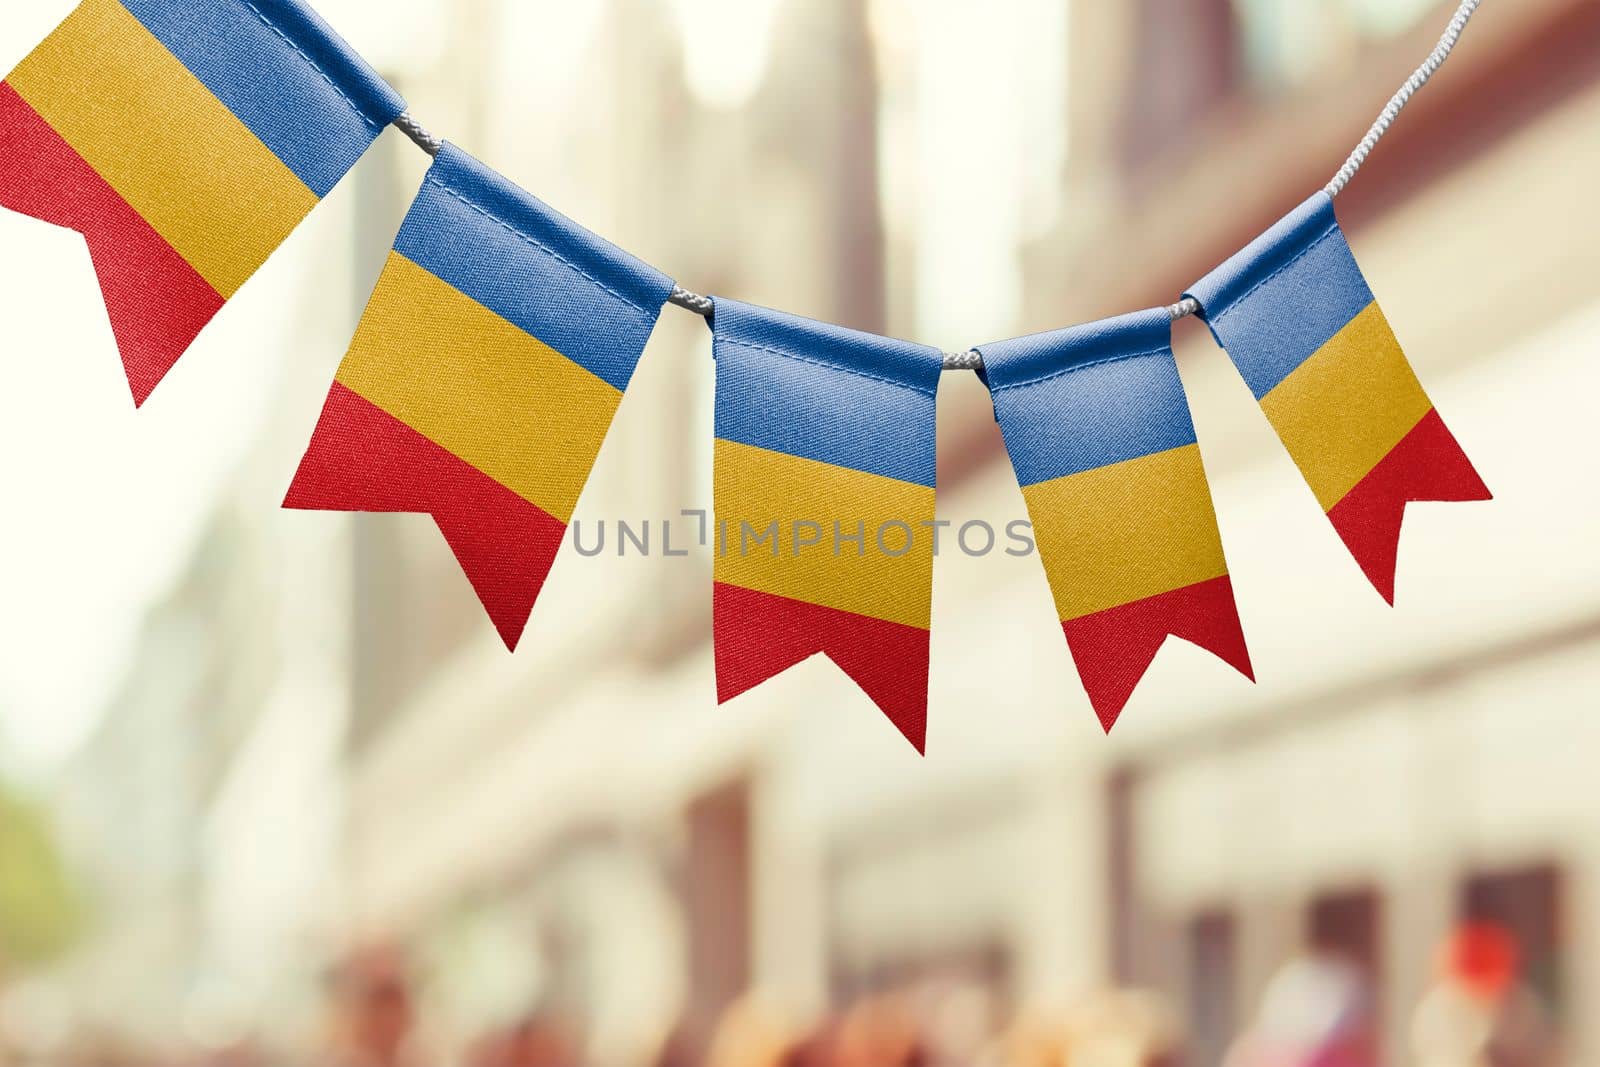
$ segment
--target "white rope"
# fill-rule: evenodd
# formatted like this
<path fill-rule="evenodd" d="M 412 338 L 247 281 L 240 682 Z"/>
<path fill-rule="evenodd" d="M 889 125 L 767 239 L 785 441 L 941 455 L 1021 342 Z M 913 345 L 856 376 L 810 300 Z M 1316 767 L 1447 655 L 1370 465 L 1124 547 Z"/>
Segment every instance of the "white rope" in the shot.
<path fill-rule="evenodd" d="M 430 156 L 437 157 L 443 145 L 442 140 L 433 135 L 408 112 L 404 112 L 394 121 L 394 125 Z"/>
<path fill-rule="evenodd" d="M 676 285 L 669 296 L 669 303 L 707 318 L 711 318 L 714 308 L 714 301 L 709 297 L 698 294 Z"/>
<path fill-rule="evenodd" d="M 1482 0 L 1462 0 L 1432 53 L 1391 99 L 1369 131 L 1325 189 L 1330 197 L 1337 197 L 1349 183 L 1416 92 L 1422 88 L 1445 63 Z M 393 123 L 430 156 L 437 156 L 443 143 L 407 112 Z M 707 318 L 713 315 L 714 301 L 708 297 L 675 285 L 668 302 Z M 947 370 L 982 370 L 982 355 L 976 351 L 945 354 L 943 366 Z M 1167 308 L 1173 322 L 1199 313 L 1200 305 L 1192 298 L 1186 298 Z"/>
<path fill-rule="evenodd" d="M 1462 0 L 1434 50 L 1391 99 L 1369 131 L 1325 189 L 1330 197 L 1337 197 L 1359 170 L 1373 150 L 1417 91 L 1421 89 L 1445 63 L 1482 0 Z"/>

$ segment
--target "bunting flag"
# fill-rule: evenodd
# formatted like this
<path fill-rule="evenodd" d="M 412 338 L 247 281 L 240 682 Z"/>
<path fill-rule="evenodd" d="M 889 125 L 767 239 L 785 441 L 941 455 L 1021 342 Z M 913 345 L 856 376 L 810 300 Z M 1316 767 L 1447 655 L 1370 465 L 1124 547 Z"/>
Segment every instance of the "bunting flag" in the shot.
<path fill-rule="evenodd" d="M 680 290 L 663 274 L 577 225 L 469 156 L 422 130 L 397 94 L 301 0 L 86 0 L 0 83 L 0 205 L 84 235 L 135 402 L 141 406 L 199 333 L 392 123 L 435 158 L 395 242 L 283 503 L 290 509 L 431 514 L 508 648 L 516 648 L 635 368 L 667 301 L 711 317 L 716 361 L 714 632 L 719 701 L 726 702 L 814 655 L 827 654 L 920 752 L 926 750 L 936 473 L 936 390 L 943 368 L 981 368 L 1021 486 L 1065 638 L 1099 722 L 1110 732 L 1169 636 L 1192 642 L 1254 679 L 1203 463 L 1171 344 L 1171 317 L 1197 308 L 1237 366 L 1352 555 L 1381 594 L 1393 604 L 1399 538 L 1408 502 L 1487 500 L 1491 494 L 1425 394 L 1352 255 L 1332 205 L 1409 100 L 1442 66 L 1480 1 L 1461 0 L 1437 47 L 1395 96 L 1328 186 L 1194 286 L 1185 304 L 985 346 L 947 359 L 937 350 Z"/>
<path fill-rule="evenodd" d="M 81 232 L 89 247 L 135 402 L 141 405 L 199 332 L 361 156 L 380 131 L 404 111 L 401 99 L 301 0 L 86 0 L 0 84 L 0 206 Z"/>
<path fill-rule="evenodd" d="M 1394 603 L 1398 545 L 1405 507 L 1410 501 L 1474 501 L 1491 499 L 1489 491 L 1424 392 L 1355 261 L 1327 193 L 1319 192 L 1190 290 L 1219 343 L 1227 350 L 1349 550 L 1385 600 Z"/>
<path fill-rule="evenodd" d="M 714 492 L 719 539 L 714 578 L 714 637 L 719 700 L 725 702 L 817 653 L 825 653 L 864 690 L 919 752 L 925 752 L 935 504 L 935 397 L 943 360 L 940 351 L 718 299 L 713 316 L 716 381 Z"/>
<path fill-rule="evenodd" d="M 566 531 L 571 515 L 632 374 L 672 288 L 670 279 L 567 219 L 453 146 L 443 146 L 406 218 L 284 504 L 297 509 L 429 513 L 434 517 L 508 647 L 514 650 Z"/>
<path fill-rule="evenodd" d="M 1109 733 L 1169 634 L 1203 647 L 1254 680 L 1195 431 L 1171 346 L 1171 319 L 1163 308 L 981 347 L 997 419 L 1023 493 L 1066 639 L 1093 708 Z"/>

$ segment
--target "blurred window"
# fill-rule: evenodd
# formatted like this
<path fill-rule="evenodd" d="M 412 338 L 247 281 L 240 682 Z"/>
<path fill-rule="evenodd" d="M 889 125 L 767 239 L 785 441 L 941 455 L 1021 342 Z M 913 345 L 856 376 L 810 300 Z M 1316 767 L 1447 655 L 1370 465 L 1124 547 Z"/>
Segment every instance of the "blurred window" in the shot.
<path fill-rule="evenodd" d="M 1189 924 L 1187 934 L 1188 973 L 1187 977 L 1190 1048 L 1189 1062 L 1196 1065 L 1211 1065 L 1223 1062 L 1239 1023 L 1236 998 L 1237 980 L 1237 935 L 1235 918 L 1230 912 L 1218 910 L 1197 915 Z"/>
<path fill-rule="evenodd" d="M 1106 784 L 1105 807 L 1106 829 L 1106 884 L 1111 905 L 1110 950 L 1113 979 L 1120 984 L 1129 985 L 1139 982 L 1139 933 L 1143 926 L 1143 910 L 1138 901 L 1136 793 L 1140 781 L 1135 771 L 1123 767 L 1111 773 Z"/>
<path fill-rule="evenodd" d="M 1324 894 L 1314 899 L 1307 911 L 1307 940 L 1316 951 L 1339 958 L 1359 969 L 1374 989 L 1381 976 L 1382 904 L 1380 894 L 1375 889 L 1359 889 L 1353 891 Z"/>
<path fill-rule="evenodd" d="M 1260 89 L 1297 84 L 1321 74 L 1352 55 L 1349 45 L 1364 39 L 1389 37 L 1408 31 L 1440 9 L 1439 0 L 1234 0 L 1242 35 L 1244 66 L 1250 83 Z"/>
<path fill-rule="evenodd" d="M 1128 88 L 1123 140 L 1126 162 L 1133 169 L 1189 138 L 1193 124 L 1234 92 L 1239 82 L 1239 32 L 1231 0 L 1138 0 L 1133 75 Z"/>
<path fill-rule="evenodd" d="M 1315 80 L 1338 68 L 1355 65 L 1364 43 L 1405 33 L 1440 14 L 1441 0 L 1138 0 L 1133 6 L 1134 59 L 1122 122 L 1124 162 L 1132 172 L 1192 137 L 1204 116 L 1242 91 L 1265 93 Z"/>
<path fill-rule="evenodd" d="M 747 988 L 751 973 L 751 899 L 750 785 L 742 779 L 698 797 L 688 810 L 688 842 L 682 881 L 688 930 L 690 997 L 687 1013 L 688 1039 L 701 1047 L 724 1012 Z"/>
<path fill-rule="evenodd" d="M 1564 997 L 1563 962 L 1564 931 L 1562 914 L 1563 878 L 1561 870 L 1554 864 L 1475 874 L 1464 883 L 1462 899 L 1463 920 L 1495 924 L 1513 936 L 1521 962 L 1521 978 L 1548 1008 L 1559 1014 Z"/>
<path fill-rule="evenodd" d="M 1356 969 L 1360 978 L 1369 1020 L 1376 1026 L 1381 1024 L 1381 1010 L 1384 1003 L 1383 938 L 1383 907 L 1381 894 L 1373 887 L 1323 894 L 1313 899 L 1306 912 L 1306 941 L 1316 953 L 1339 960 Z"/>
<path fill-rule="evenodd" d="M 833 1003 L 842 1007 L 875 996 L 928 988 L 961 988 L 982 990 L 988 995 L 990 1004 L 1002 1007 L 1011 1004 L 1014 976 L 1014 963 L 1003 934 L 995 932 L 959 946 L 935 950 L 902 952 L 881 957 L 864 966 L 835 965 L 831 978 Z"/>

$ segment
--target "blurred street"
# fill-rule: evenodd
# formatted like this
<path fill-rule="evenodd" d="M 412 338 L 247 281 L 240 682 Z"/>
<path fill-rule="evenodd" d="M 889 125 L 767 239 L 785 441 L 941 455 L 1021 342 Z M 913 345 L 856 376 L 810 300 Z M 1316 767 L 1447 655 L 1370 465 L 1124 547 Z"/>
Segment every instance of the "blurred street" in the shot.
<path fill-rule="evenodd" d="M 508 655 L 429 518 L 288 512 L 278 507 L 427 158 L 392 130 L 219 317 L 136 417 L 81 238 L 0 212 L 0 466 L 8 508 L 0 533 L 0 1067 L 1590 1067 L 1600 1057 L 1600 460 L 1592 401 L 1600 382 L 1600 2 L 1488 0 L 1461 44 L 1337 203 L 1353 248 L 1422 381 L 1496 496 L 1494 504 L 1413 506 L 1402 543 L 1397 608 L 1372 592 L 1204 323 L 1181 321 L 1174 333 L 1259 685 L 1172 641 L 1107 739 L 1082 695 L 1037 557 L 943 551 L 936 563 L 928 757 L 920 759 L 847 677 L 820 657 L 719 708 L 712 674 L 710 550 L 632 552 L 617 525 L 684 533 L 711 507 L 712 363 L 704 320 L 667 308 L 576 513 L 584 544 L 609 527 L 602 553 L 562 552 L 516 655 Z M 312 0 L 407 97 L 417 118 L 575 219 L 698 290 L 952 349 L 1165 303 L 1323 184 L 1438 36 L 1455 0 Z M 948 372 L 939 392 L 939 519 L 1004 528 L 1027 514 L 980 381 Z M 10 69 L 73 5 L 35 0 L 0 10 L 0 70 Z"/>

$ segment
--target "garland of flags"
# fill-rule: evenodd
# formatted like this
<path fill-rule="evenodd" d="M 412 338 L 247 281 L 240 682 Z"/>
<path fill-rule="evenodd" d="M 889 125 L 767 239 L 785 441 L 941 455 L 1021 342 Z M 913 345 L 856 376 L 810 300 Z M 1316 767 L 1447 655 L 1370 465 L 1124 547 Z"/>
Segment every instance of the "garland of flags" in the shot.
<path fill-rule="evenodd" d="M 213 316 L 392 123 L 437 156 L 398 236 L 284 503 L 294 509 L 432 514 L 508 648 L 516 648 L 611 422 L 663 307 L 670 302 L 708 314 L 716 355 L 714 641 L 719 700 L 727 702 L 816 653 L 827 654 L 921 752 L 926 741 L 935 503 L 935 391 L 942 368 L 978 364 L 1026 503 L 1065 639 L 1098 719 L 1109 732 L 1169 635 L 1190 641 L 1254 677 L 1194 427 L 1170 343 L 1173 319 L 1198 313 L 1235 364 L 1358 565 L 1391 604 L 1403 511 L 1408 502 L 1487 500 L 1491 495 L 1425 394 L 1355 262 L 1332 202 L 1414 92 L 1441 66 L 1480 0 L 1464 1 L 1436 51 L 1394 99 L 1335 181 L 1195 285 L 1179 305 L 975 348 L 968 358 L 680 289 L 665 275 L 574 223 L 472 157 L 421 132 L 394 91 L 302 0 L 86 0 L 0 84 L 0 206 L 82 233 L 90 251 L 136 405 L 145 400 Z"/>

